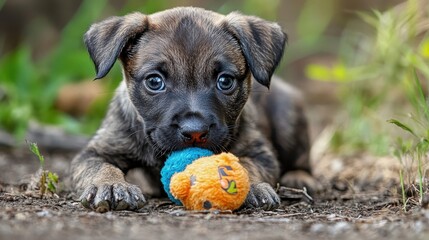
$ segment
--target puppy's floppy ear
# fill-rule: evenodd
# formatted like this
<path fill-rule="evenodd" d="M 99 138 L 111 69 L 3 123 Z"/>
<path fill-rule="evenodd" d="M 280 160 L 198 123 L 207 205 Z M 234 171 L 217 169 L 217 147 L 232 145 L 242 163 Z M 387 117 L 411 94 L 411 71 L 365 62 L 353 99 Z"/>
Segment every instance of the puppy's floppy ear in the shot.
<path fill-rule="evenodd" d="M 116 60 L 120 55 L 127 43 L 140 36 L 148 27 L 148 21 L 146 16 L 140 13 L 133 13 L 122 17 L 112 17 L 91 26 L 84 36 L 84 41 L 96 69 L 96 79 L 103 78 L 109 72 Z"/>
<path fill-rule="evenodd" d="M 251 16 L 246 16 L 236 12 L 232 12 L 226 16 L 227 28 L 239 42 L 248 65 L 255 79 L 264 86 L 269 87 L 272 74 L 280 61 L 283 54 L 287 39 L 287 35 L 284 33 L 279 25 L 273 22 L 266 21 L 257 17 Z"/>

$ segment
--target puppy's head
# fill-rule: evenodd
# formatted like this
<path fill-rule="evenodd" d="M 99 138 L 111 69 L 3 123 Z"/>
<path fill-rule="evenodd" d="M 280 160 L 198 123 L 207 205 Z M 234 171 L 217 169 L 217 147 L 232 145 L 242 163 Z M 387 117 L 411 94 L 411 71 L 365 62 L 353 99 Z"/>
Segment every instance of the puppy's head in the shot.
<path fill-rule="evenodd" d="M 118 57 L 121 61 L 128 90 L 131 101 L 143 119 L 148 138 L 155 147 L 163 151 L 169 151 L 191 146 L 207 148 L 217 152 L 223 151 L 232 139 L 238 125 L 239 117 L 250 93 L 252 76 L 262 85 L 269 87 L 271 77 L 283 54 L 286 36 L 278 25 L 255 17 L 244 16 L 238 13 L 232 13 L 225 16 L 198 8 L 177 8 L 150 15 L 135 13 L 121 17 L 114 17 L 93 25 L 85 35 L 85 43 L 96 68 L 98 78 L 105 77 Z"/>

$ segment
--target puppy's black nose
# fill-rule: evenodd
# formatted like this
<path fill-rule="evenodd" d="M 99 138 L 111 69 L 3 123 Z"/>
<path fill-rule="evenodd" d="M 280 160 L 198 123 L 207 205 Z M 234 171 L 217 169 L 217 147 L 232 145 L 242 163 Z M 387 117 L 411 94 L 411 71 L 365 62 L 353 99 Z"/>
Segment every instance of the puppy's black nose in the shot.
<path fill-rule="evenodd" d="M 205 143 L 207 140 L 208 135 L 208 131 L 182 131 L 181 133 L 185 142 L 190 143 Z"/>
<path fill-rule="evenodd" d="M 209 133 L 209 128 L 207 124 L 206 125 L 203 119 L 193 117 L 185 119 L 181 122 L 179 132 L 184 143 L 204 143 L 207 141 Z"/>

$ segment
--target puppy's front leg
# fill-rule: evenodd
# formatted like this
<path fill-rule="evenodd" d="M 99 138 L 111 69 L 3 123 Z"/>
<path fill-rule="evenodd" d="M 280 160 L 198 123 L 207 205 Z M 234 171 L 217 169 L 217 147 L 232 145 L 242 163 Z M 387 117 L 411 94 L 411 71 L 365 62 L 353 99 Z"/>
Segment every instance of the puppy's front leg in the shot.
<path fill-rule="evenodd" d="M 86 149 L 73 160 L 71 167 L 73 182 L 81 194 L 80 201 L 84 207 L 100 212 L 105 212 L 111 210 L 136 210 L 142 207 L 145 203 L 145 199 L 140 188 L 125 181 L 123 170 L 102 158 L 93 151 Z"/>
<path fill-rule="evenodd" d="M 245 201 L 244 207 L 249 208 L 257 208 L 266 210 L 277 209 L 280 205 L 281 201 L 275 190 L 273 188 L 273 184 L 264 179 L 266 178 L 262 176 L 267 174 L 263 166 L 254 161 L 255 159 L 244 158 L 240 158 L 241 163 L 248 171 L 251 183 L 250 190 L 247 197 Z"/>
<path fill-rule="evenodd" d="M 248 208 L 258 208 L 266 210 L 274 209 L 279 207 L 281 202 L 279 197 L 273 187 L 275 184 L 279 175 L 279 165 L 267 141 L 261 136 L 249 141 L 247 144 L 239 146 L 238 154 L 241 164 L 247 169 L 251 184 L 250 190 L 243 207 Z"/>

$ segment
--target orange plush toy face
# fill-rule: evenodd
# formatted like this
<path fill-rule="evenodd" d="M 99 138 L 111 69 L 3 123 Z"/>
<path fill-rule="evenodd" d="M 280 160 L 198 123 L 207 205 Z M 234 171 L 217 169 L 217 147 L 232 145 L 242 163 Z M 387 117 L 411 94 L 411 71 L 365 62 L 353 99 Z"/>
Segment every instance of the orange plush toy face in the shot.
<path fill-rule="evenodd" d="M 170 183 L 170 188 L 171 194 L 182 202 L 186 209 L 191 210 L 234 210 L 239 208 L 244 202 L 249 191 L 250 186 L 247 171 L 240 165 L 237 157 L 229 153 L 221 153 L 221 154 L 205 157 L 195 160 L 192 164 L 188 165 L 184 171 L 174 174 Z"/>

